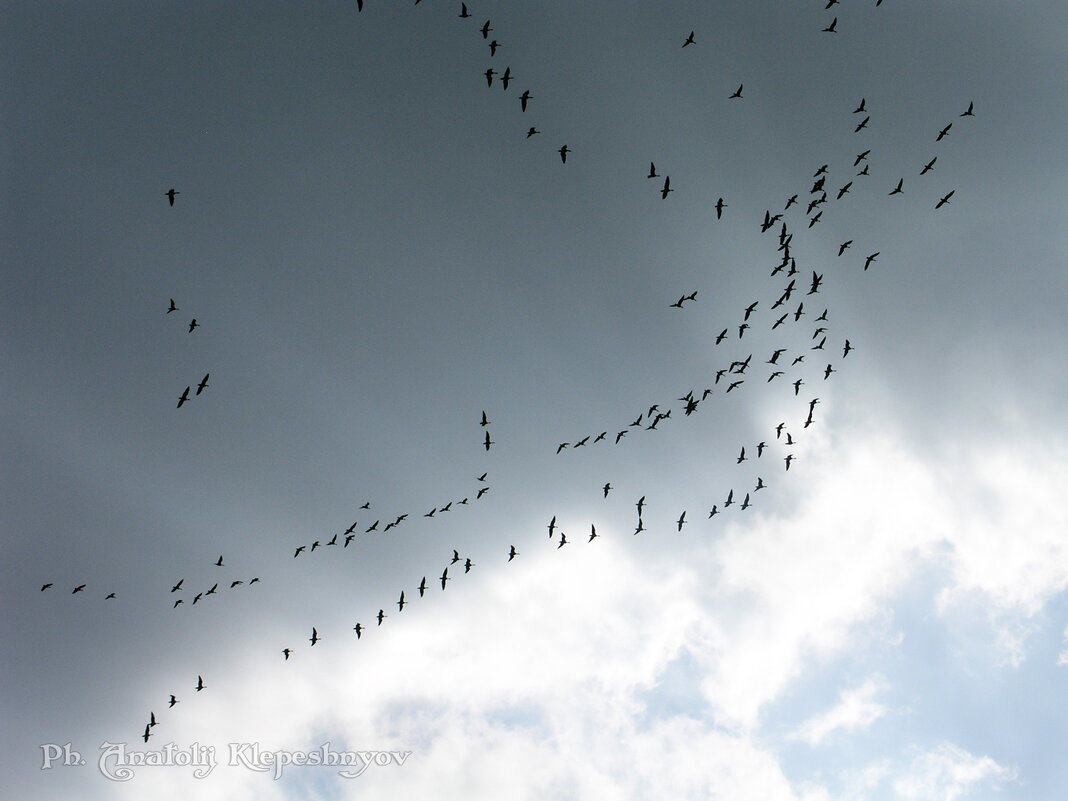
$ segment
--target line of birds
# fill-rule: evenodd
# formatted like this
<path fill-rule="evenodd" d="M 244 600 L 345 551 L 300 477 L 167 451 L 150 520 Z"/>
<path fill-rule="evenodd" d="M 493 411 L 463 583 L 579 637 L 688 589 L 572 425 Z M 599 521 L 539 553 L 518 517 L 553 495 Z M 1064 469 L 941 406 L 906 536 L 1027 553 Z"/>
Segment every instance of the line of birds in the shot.
<path fill-rule="evenodd" d="M 757 300 L 744 307 L 740 321 L 725 328 L 714 339 L 715 347 L 732 338 L 730 334 L 736 324 L 738 342 L 759 324 L 766 335 L 776 331 L 792 318 L 795 325 L 807 313 L 802 300 L 794 311 L 778 312 L 798 290 L 795 276 L 800 273 L 791 249 L 793 236 L 785 217 L 794 206 L 801 207 L 799 192 L 788 198 L 782 211 L 774 214 L 768 208 L 760 225 L 763 234 L 779 226 L 777 251 L 781 253 L 781 261 L 771 270 L 770 279 L 784 272 L 788 282 L 776 290 L 773 300 Z M 773 368 L 764 383 L 769 384 L 786 374 L 786 369 L 799 368 L 797 378 L 779 383 L 784 387 L 793 386 L 793 397 L 797 399 L 806 377 L 813 379 L 804 358 L 813 352 L 826 350 L 828 330 L 828 308 L 813 320 L 819 324 L 802 347 L 790 342 L 776 344 L 765 363 Z M 743 388 L 755 351 L 750 349 L 748 355 L 737 354 L 727 360 L 725 366 L 715 371 L 714 378 L 698 397 L 697 390 L 691 389 L 679 398 L 683 418 L 691 416 L 726 378 L 724 395 Z M 785 420 L 774 426 L 775 439 L 742 445 L 734 459 L 736 465 L 762 460 L 766 451 L 775 445 L 788 473 L 797 456 L 793 451 L 785 450 L 798 444 Z M 825 164 L 815 171 L 805 216 L 810 229 L 820 222 L 824 211 L 821 207 L 828 202 L 827 182 L 831 165 Z M 659 403 L 644 406 L 634 421 L 622 427 L 613 438 L 617 446 L 631 429 L 655 430 L 661 422 L 672 419 L 670 404 L 663 403 L 667 411 L 662 411 Z M 728 488 L 723 501 L 712 504 L 708 520 L 736 504 L 741 511 L 750 508 L 756 493 L 768 487 L 763 477 L 758 475 L 754 486 L 750 481 L 737 491 L 743 500 L 735 501 L 735 487 Z M 848 194 L 856 194 L 853 187 L 855 179 L 870 176 L 870 148 L 854 156 L 851 169 L 862 168 L 836 191 L 835 200 L 840 201 Z M 343 549 L 356 537 L 359 523 L 355 522 L 346 530 L 333 534 L 330 540 L 297 546 L 293 558 L 338 544 L 338 536 L 344 537 Z M 477 564 L 469 557 L 464 557 L 454 548 L 451 562 L 445 565 L 440 576 L 434 579 L 444 591 L 449 580 L 449 568 L 462 563 L 465 575 Z M 557 455 L 568 449 L 574 451 L 591 443 L 607 441 L 610 428 L 593 437 L 591 432 L 573 442 L 561 442 L 556 449 Z M 547 527 L 549 538 L 558 550 L 569 542 L 554 514 Z M 500 74 L 491 67 L 484 72 L 488 86 L 492 87 L 495 75 L 505 92 L 514 79 L 509 66 Z M 872 121 L 863 97 L 852 113 L 866 115 L 854 127 L 854 134 L 862 133 Z M 491 22 L 487 19 L 479 31 L 489 47 L 491 59 L 495 57 L 502 44 L 496 39 L 490 40 Z M 659 176 L 654 162 L 650 162 L 647 179 L 665 178 L 659 194 L 663 200 L 673 191 L 669 176 Z M 647 505 L 646 496 L 642 495 L 635 504 L 637 511 L 636 535 L 647 529 L 643 515 Z M 821 399 L 816 396 L 807 402 L 807 412 L 801 425 L 802 431 L 814 424 L 814 412 Z M 469 497 L 432 508 L 422 516 L 429 518 L 450 511 L 453 505 L 467 505 Z M 824 274 L 813 269 L 807 296 L 820 293 L 824 283 Z M 487 453 L 493 443 L 488 427 L 491 423 L 483 410 L 480 423 L 483 434 L 482 443 Z M 667 305 L 682 310 L 685 304 L 696 304 L 698 289 Z M 402 588 L 396 602 L 398 614 L 413 602 Z M 674 529 L 680 533 L 688 522 L 685 508 L 673 521 Z M 519 97 L 521 113 L 526 113 L 529 102 L 535 97 L 526 89 Z M 143 736 L 146 744 L 157 722 L 155 713 L 151 712 Z M 409 516 L 405 512 L 384 525 L 383 533 L 403 523 Z M 211 588 L 196 595 L 190 606 L 209 595 L 216 594 L 220 582 L 215 582 Z M 863 273 L 881 256 L 881 251 L 873 251 L 864 258 Z M 720 196 L 714 206 L 718 221 L 729 206 Z M 820 369 L 824 382 L 837 370 L 831 361 Z M 934 156 L 919 170 L 922 177 L 933 170 L 938 157 Z M 852 238 L 838 245 L 837 258 L 841 258 L 854 243 Z M 936 209 L 948 204 L 956 191 L 951 190 L 937 200 Z M 420 598 L 424 597 L 428 584 L 425 574 L 415 588 Z M 953 128 L 950 122 L 938 132 L 934 142 L 941 142 Z M 610 481 L 600 486 L 601 497 L 607 500 L 614 487 Z M 179 398 L 178 407 L 189 401 L 193 387 L 191 383 Z M 309 641 L 312 648 L 323 639 L 313 625 Z M 199 396 L 208 385 L 209 372 L 198 384 L 194 397 Z M 696 44 L 696 33 L 692 30 L 682 44 L 683 49 Z M 179 192 L 173 188 L 164 193 L 172 208 Z M 854 349 L 849 339 L 845 339 L 842 348 L 842 360 Z M 566 143 L 557 150 L 564 164 L 571 150 Z M 520 552 L 512 544 L 507 554 L 507 562 L 513 561 Z M 903 194 L 903 176 L 888 195 Z M 379 627 L 387 616 L 383 606 L 374 617 Z M 587 543 L 599 537 L 595 524 L 591 523 Z M 727 99 L 743 99 L 743 83 Z M 822 30 L 831 33 L 837 32 L 838 17 Z M 366 629 L 360 621 L 353 626 L 358 640 Z M 970 103 L 960 117 L 974 117 L 974 104 Z M 460 19 L 472 17 L 465 3 L 461 3 Z M 295 649 L 287 646 L 280 651 L 287 662 Z M 202 676 L 198 675 L 195 690 L 199 692 L 206 688 Z M 382 520 L 378 519 L 363 532 L 376 532 Z M 166 314 L 180 310 L 172 297 Z M 171 594 L 182 590 L 184 577 L 171 588 Z M 189 334 L 200 326 L 194 317 L 189 324 Z M 230 582 L 230 590 L 244 584 L 243 580 L 235 579 Z M 86 583 L 74 587 L 72 595 L 85 591 Z M 476 500 L 490 490 L 487 485 L 479 488 Z M 531 126 L 527 133 L 527 139 L 541 132 Z M 781 335 L 796 334 L 796 327 L 785 329 Z M 179 702 L 171 693 L 168 709 Z M 793 353 L 791 365 L 779 361 L 782 357 L 790 358 Z M 363 0 L 357 0 L 357 10 L 363 11 Z M 52 582 L 41 586 L 42 592 L 52 587 Z M 836 5 L 839 0 L 830 0 L 825 8 Z M 484 483 L 488 473 L 483 473 L 477 480 Z M 214 565 L 224 567 L 221 555 Z M 247 584 L 259 583 L 259 578 L 252 578 Z M 369 501 L 359 509 L 370 510 Z M 179 597 L 172 609 L 184 602 Z M 106 598 L 116 597 L 113 591 Z M 816 345 L 810 344 L 821 337 Z M 877 7 L 883 0 L 876 0 Z"/>

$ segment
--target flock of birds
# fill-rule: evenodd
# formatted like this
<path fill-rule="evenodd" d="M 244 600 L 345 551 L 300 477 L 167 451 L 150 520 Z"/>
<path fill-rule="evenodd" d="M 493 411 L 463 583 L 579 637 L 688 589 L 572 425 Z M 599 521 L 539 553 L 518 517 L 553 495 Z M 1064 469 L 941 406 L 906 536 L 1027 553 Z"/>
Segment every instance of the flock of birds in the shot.
<path fill-rule="evenodd" d="M 827 162 L 814 169 L 811 184 L 788 196 L 779 210 L 766 209 L 762 219 L 753 221 L 774 245 L 769 280 L 779 279 L 771 290 L 741 307 L 731 319 L 720 320 L 711 345 L 725 350 L 721 366 L 697 385 L 638 407 L 633 417 L 561 441 L 554 447 L 557 456 L 608 443 L 622 447 L 628 436 L 645 435 L 689 418 L 731 394 L 752 391 L 752 386 L 777 385 L 790 398 L 800 398 L 801 388 L 829 380 L 854 348 L 849 339 L 833 332 L 830 310 L 815 300 L 824 288 L 825 273 L 798 267 L 792 241 L 822 221 L 824 210 L 863 190 L 869 175 L 871 149 L 861 144 L 855 157 L 835 166 Z M 751 508 L 774 470 L 786 473 L 797 460 L 796 445 L 813 423 L 820 397 L 814 394 L 800 406 L 796 421 L 781 420 L 769 427 L 764 439 L 738 443 L 727 456 L 738 465 L 756 466 L 756 475 L 745 474 L 710 497 L 700 514 L 712 519 L 736 505 L 739 512 Z M 356 517 L 373 517 L 292 547 L 294 559 L 348 548 L 359 535 L 384 534 L 409 522 L 409 511 L 379 517 L 371 513 L 370 501 L 357 508 Z M 394 604 L 398 615 L 437 584 L 443 592 L 451 579 L 470 573 L 477 563 L 454 548 L 451 557 L 408 587 L 397 589 L 396 600 L 382 605 L 373 616 L 375 628 L 382 626 Z M 478 476 L 476 486 L 467 493 L 413 514 L 430 520 L 481 500 L 490 490 L 487 471 Z M 195 593 L 188 602 L 180 594 L 171 607 L 194 607 L 228 585 L 230 591 L 260 583 L 258 576 L 247 580 L 228 576 Z M 852 110 L 852 115 L 864 115 L 850 126 L 860 142 L 873 120 L 863 97 Z M 547 523 L 548 537 L 557 550 L 571 543 L 555 513 Z M 190 383 L 178 398 L 179 409 L 208 388 L 209 372 L 196 385 Z M 489 19 L 478 30 L 493 59 L 501 46 Z M 494 443 L 486 410 L 478 421 L 479 443 L 487 453 Z M 666 306 L 687 313 L 700 303 L 696 288 Z M 501 73 L 490 66 L 484 76 L 492 88 L 495 76 L 505 92 L 515 78 L 507 66 Z M 645 179 L 663 179 L 660 195 L 664 201 L 674 190 L 669 176 L 661 176 L 651 160 Z M 643 494 L 634 504 L 637 511 L 633 535 L 647 531 L 644 513 L 648 504 Z M 756 331 L 775 340 L 772 347 L 759 352 L 749 345 Z M 856 243 L 852 238 L 840 243 L 827 257 L 842 260 Z M 690 509 L 682 509 L 670 520 L 678 533 L 690 522 Z M 865 273 L 882 253 L 873 249 L 855 263 Z M 152 710 L 141 737 L 147 743 L 159 721 Z M 931 153 L 918 172 L 922 177 L 933 171 L 939 155 Z M 608 502 L 615 488 L 610 481 L 597 486 L 601 501 Z M 290 642 L 276 652 L 287 662 L 298 652 Z M 935 145 L 945 139 L 954 125 L 950 121 L 932 137 Z M 905 176 L 901 176 L 887 194 L 892 197 L 904 194 Z M 526 89 L 517 97 L 524 114 L 534 96 Z M 521 553 L 512 545 L 498 557 L 510 563 Z M 955 190 L 938 195 L 935 210 L 949 204 Z M 720 221 L 729 204 L 720 196 L 713 207 Z M 356 620 L 352 630 L 359 640 L 371 624 Z M 312 624 L 307 648 L 325 639 Z M 682 48 L 698 46 L 695 30 L 684 38 Z M 171 586 L 168 597 L 184 592 L 184 577 Z M 180 192 L 173 188 L 164 193 L 173 208 Z M 566 143 L 557 150 L 565 165 L 571 150 Z M 595 524 L 589 523 L 588 543 L 599 537 Z M 198 693 L 207 687 L 200 674 L 192 688 Z M 465 3 L 461 2 L 460 19 L 473 18 Z M 743 83 L 727 99 L 743 100 Z M 969 103 L 961 118 L 974 117 L 974 104 Z M 195 317 L 187 324 L 190 335 L 200 326 Z M 180 310 L 172 297 L 165 316 Z M 823 31 L 837 33 L 837 16 Z M 226 566 L 222 554 L 211 564 L 220 569 Z M 179 702 L 176 694 L 169 694 L 168 709 Z M 837 190 L 827 183 L 841 172 Z M 84 583 L 73 588 L 72 595 L 87 591 Z M 532 125 L 527 132 L 528 138 L 541 133 Z M 54 587 L 51 581 L 40 588 L 42 592 Z M 812 326 L 801 324 L 807 316 Z"/>

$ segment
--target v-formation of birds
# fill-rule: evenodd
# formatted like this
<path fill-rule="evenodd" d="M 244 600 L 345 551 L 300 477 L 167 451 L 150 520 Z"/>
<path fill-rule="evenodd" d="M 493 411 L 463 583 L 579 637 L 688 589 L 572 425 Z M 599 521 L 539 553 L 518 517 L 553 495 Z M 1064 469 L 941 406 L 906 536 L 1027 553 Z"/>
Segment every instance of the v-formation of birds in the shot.
<path fill-rule="evenodd" d="M 726 358 L 701 389 L 690 388 L 675 399 L 642 405 L 636 417 L 555 445 L 556 454 L 575 453 L 587 446 L 623 445 L 630 432 L 655 432 L 660 427 L 688 418 L 711 399 L 748 391 L 756 370 L 763 365 L 767 378 L 760 377 L 759 385 L 772 385 L 778 378 L 788 396 L 797 397 L 802 386 L 817 379 L 807 370 L 814 365 L 823 382 L 839 371 L 832 361 L 816 361 L 833 347 L 826 338 L 831 325 L 828 308 L 817 314 L 813 308 L 805 309 L 805 298 L 821 292 L 825 274 L 812 269 L 806 293 L 793 308 L 793 294 L 802 292 L 795 277 L 802 274 L 790 249 L 795 232 L 787 219 L 791 209 L 805 207 L 799 192 L 790 196 L 781 212 L 766 211 L 762 221 L 755 221 L 764 235 L 777 229 L 776 259 L 769 277 L 788 281 L 766 296 L 752 301 L 714 338 L 714 348 L 728 341 L 739 351 Z M 740 444 L 734 463 L 768 464 L 754 482 L 729 486 L 709 499 L 707 521 L 737 504 L 740 511 L 752 507 L 756 494 L 771 485 L 764 478 L 788 472 L 796 459 L 794 434 L 801 435 L 813 422 L 819 396 L 807 400 L 807 411 L 795 430 L 783 420 L 768 430 L 766 440 Z M 449 581 L 470 572 L 476 563 L 455 549 L 439 575 L 425 574 L 416 586 L 400 589 L 393 603 L 382 605 L 373 617 L 375 629 L 393 614 L 398 615 L 437 584 L 443 592 Z M 296 545 L 293 559 L 337 546 L 346 550 L 358 535 L 383 534 L 405 523 L 409 516 L 406 512 L 370 523 L 358 521 L 326 538 Z M 802 232 L 819 223 L 829 198 L 826 184 L 832 166 L 823 163 L 813 174 Z M 421 516 L 427 519 L 446 514 L 482 499 L 490 490 L 485 470 L 466 496 L 432 504 Z M 855 181 L 869 179 L 871 148 L 864 147 L 846 167 L 851 170 L 862 167 L 835 191 L 835 203 L 860 190 Z M 757 324 L 783 338 L 770 352 L 758 354 L 745 346 L 745 335 Z M 198 382 L 189 384 L 177 398 L 179 409 L 209 388 L 210 373 L 206 372 Z M 247 581 L 230 577 L 198 592 L 187 606 L 191 608 L 226 585 L 233 591 Z M 484 72 L 487 85 L 492 89 L 495 77 L 504 92 L 515 79 L 509 66 L 500 71 L 491 66 Z M 862 116 L 852 129 L 859 140 L 873 120 L 863 97 L 851 113 Z M 478 30 L 494 63 L 503 45 L 498 39 L 489 39 L 494 29 L 487 19 Z M 571 542 L 554 514 L 548 525 L 549 539 L 558 551 Z M 675 191 L 670 176 L 659 174 L 655 162 L 650 162 L 646 179 L 664 179 L 658 190 L 662 201 Z M 483 410 L 478 425 L 481 446 L 487 454 L 496 443 L 491 436 L 489 414 Z M 681 312 L 699 304 L 697 290 L 691 290 L 667 306 Z M 646 531 L 644 512 L 648 503 L 644 495 L 637 500 L 634 536 Z M 672 513 L 671 526 L 679 534 L 689 522 L 686 509 Z M 939 155 L 933 154 L 918 162 L 918 176 L 933 172 Z M 310 626 L 309 647 L 341 635 L 331 632 L 321 636 L 316 626 Z M 536 96 L 527 88 L 517 98 L 521 113 L 525 114 Z M 808 314 L 816 325 L 810 338 L 801 337 L 800 320 Z M 709 207 L 720 221 L 728 205 L 721 196 Z M 867 272 L 882 252 L 875 249 L 863 257 L 862 272 Z M 141 736 L 147 743 L 158 721 L 153 710 Z M 512 562 L 520 553 L 513 544 L 499 554 L 501 562 Z M 932 137 L 935 145 L 948 137 L 954 126 L 950 121 Z M 596 489 L 606 503 L 615 488 L 609 480 Z M 935 210 L 949 204 L 955 189 L 936 196 Z M 841 243 L 832 258 L 840 259 L 855 242 L 852 238 Z M 699 46 L 695 30 L 683 38 L 682 49 Z M 892 186 L 888 196 L 905 195 L 903 175 Z M 841 349 L 840 361 L 854 349 L 848 338 L 833 346 Z M 278 650 L 287 662 L 297 651 L 291 642 Z M 179 190 L 172 188 L 164 193 L 170 207 L 175 207 Z M 369 625 L 357 620 L 352 630 L 359 640 Z M 572 149 L 565 143 L 557 150 L 564 165 Z M 727 100 L 742 100 L 744 84 L 740 84 Z M 194 316 L 186 325 L 190 336 L 201 326 Z M 182 310 L 170 297 L 165 316 Z M 171 586 L 169 595 L 183 591 L 184 577 Z M 200 675 L 190 689 L 200 692 L 207 686 Z M 590 522 L 587 544 L 601 535 Z M 837 16 L 822 31 L 837 34 Z M 473 17 L 464 2 L 458 16 L 465 20 Z M 71 595 L 86 593 L 86 583 L 75 586 Z M 975 117 L 973 103 L 959 117 Z M 168 708 L 178 703 L 177 694 L 169 694 Z M 529 138 L 541 132 L 532 125 L 525 134 Z M 186 601 L 181 596 L 172 604 L 175 611 Z M 225 567 L 222 555 L 211 564 L 219 568 Z M 671 404 L 677 402 L 679 415 L 672 417 Z M 55 585 L 50 581 L 40 587 L 42 593 Z M 116 592 L 109 592 L 105 600 L 116 599 Z M 359 508 L 370 513 L 369 501 Z M 248 585 L 260 582 L 258 577 L 248 579 Z M 384 611 L 396 607 L 396 614 Z"/>

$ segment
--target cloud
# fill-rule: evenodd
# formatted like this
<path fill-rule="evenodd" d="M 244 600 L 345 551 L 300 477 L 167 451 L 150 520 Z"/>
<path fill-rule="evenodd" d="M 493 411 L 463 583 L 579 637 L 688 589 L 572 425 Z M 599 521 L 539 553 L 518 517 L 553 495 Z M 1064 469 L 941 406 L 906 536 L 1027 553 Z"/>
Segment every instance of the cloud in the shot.
<path fill-rule="evenodd" d="M 887 690 L 888 684 L 884 677 L 877 675 L 870 678 L 858 687 L 840 692 L 838 703 L 829 710 L 806 721 L 793 736 L 806 742 L 813 747 L 817 746 L 829 735 L 837 730 L 854 731 L 866 728 L 886 713 L 886 707 L 874 699 L 877 695 Z"/>
<path fill-rule="evenodd" d="M 953 744 L 943 743 L 937 747 L 916 756 L 906 774 L 894 781 L 894 789 L 901 798 L 917 801 L 952 801 L 968 793 L 974 788 L 986 783 L 996 786 L 1015 780 L 1017 775 L 1015 768 L 1002 766 L 989 756 L 977 757 Z"/>

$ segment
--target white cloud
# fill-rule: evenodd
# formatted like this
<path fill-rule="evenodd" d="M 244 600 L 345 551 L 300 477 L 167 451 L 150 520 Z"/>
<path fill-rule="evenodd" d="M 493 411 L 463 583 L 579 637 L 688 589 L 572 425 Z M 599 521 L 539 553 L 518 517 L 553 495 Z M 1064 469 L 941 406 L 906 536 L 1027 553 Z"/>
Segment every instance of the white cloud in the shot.
<path fill-rule="evenodd" d="M 978 757 L 952 744 L 944 743 L 938 747 L 915 756 L 907 774 L 894 781 L 894 789 L 901 798 L 917 801 L 954 801 L 985 782 L 997 786 L 1016 779 L 1016 770 L 999 764 L 989 756 Z"/>
<path fill-rule="evenodd" d="M 867 728 L 887 712 L 884 705 L 875 700 L 877 695 L 886 691 L 888 685 L 884 677 L 878 675 L 870 678 L 858 687 L 840 692 L 838 703 L 827 711 L 806 721 L 793 736 L 813 746 L 817 746 L 829 735 L 837 730 L 855 731 Z"/>

